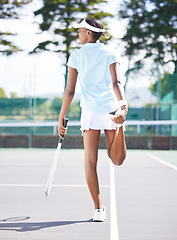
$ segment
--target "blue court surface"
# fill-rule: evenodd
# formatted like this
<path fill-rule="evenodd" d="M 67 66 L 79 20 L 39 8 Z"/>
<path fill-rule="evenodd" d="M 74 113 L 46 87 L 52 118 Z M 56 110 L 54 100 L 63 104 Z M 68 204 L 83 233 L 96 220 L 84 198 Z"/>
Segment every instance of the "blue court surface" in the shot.
<path fill-rule="evenodd" d="M 85 179 L 84 166 L 84 150 L 68 150 L 62 149 L 58 163 L 52 188 L 49 197 L 45 196 L 44 192 L 53 157 L 55 153 L 55 149 L 0 149 L 0 240 L 7 240 L 73 240 L 177 240 L 177 151 L 146 151 L 128 150 L 127 158 L 122 166 L 113 166 L 108 158 L 105 150 L 99 150 L 99 158 L 98 169 L 102 201 L 107 209 L 107 219 L 104 223 L 92 222 L 94 207 L 87 186 Z"/>

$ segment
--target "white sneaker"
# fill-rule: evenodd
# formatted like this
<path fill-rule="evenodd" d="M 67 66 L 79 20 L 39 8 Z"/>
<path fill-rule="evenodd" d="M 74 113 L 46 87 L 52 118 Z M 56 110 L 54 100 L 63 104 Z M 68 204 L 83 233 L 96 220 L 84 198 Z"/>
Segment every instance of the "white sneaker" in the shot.
<path fill-rule="evenodd" d="M 101 209 L 95 209 L 94 213 L 93 222 L 104 222 L 105 219 L 106 221 L 106 209 L 103 205 Z"/>

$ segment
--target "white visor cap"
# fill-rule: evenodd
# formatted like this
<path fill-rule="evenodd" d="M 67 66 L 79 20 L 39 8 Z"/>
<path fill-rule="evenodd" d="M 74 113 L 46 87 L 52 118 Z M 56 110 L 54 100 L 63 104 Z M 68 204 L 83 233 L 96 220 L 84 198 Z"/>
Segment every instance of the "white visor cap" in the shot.
<path fill-rule="evenodd" d="M 94 32 L 99 32 L 97 33 L 101 32 L 99 33 L 104 32 L 107 30 L 99 28 L 92 26 L 86 22 L 85 18 L 81 23 L 77 24 L 74 24 L 73 27 L 76 28 L 85 28 Z"/>

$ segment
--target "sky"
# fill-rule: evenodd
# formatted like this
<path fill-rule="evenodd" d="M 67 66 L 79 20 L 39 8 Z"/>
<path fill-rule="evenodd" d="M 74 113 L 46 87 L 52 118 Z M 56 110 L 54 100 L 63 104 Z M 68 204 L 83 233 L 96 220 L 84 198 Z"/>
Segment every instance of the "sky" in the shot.
<path fill-rule="evenodd" d="M 0 56 L 0 85 L 9 97 L 10 92 L 16 92 L 19 97 L 26 97 L 30 96 L 34 97 L 56 96 L 63 94 L 64 84 L 64 75 L 65 69 L 62 64 L 62 58 L 55 53 L 49 52 L 44 52 L 37 54 L 30 55 L 27 53 L 36 47 L 37 43 L 43 40 L 42 36 L 40 34 L 36 34 L 39 30 L 33 15 L 33 11 L 38 9 L 40 5 L 38 0 L 34 0 L 36 4 L 29 5 L 22 11 L 23 17 L 19 20 L 0 20 L 1 30 L 15 32 L 19 34 L 14 38 L 16 44 L 25 50 L 19 53 L 16 53 L 8 57 L 4 56 Z M 113 37 L 109 44 L 109 48 L 115 51 L 115 52 L 120 59 L 121 67 L 121 77 L 123 82 L 125 82 L 125 78 L 124 74 L 127 68 L 127 57 L 122 55 L 122 50 L 117 39 L 121 37 L 125 30 L 125 24 L 117 19 L 112 19 L 108 21 L 109 32 Z M 149 84 L 149 79 L 146 77 L 142 77 L 141 81 L 131 80 L 128 85 L 128 88 L 133 88 L 136 84 L 136 87 L 147 87 Z M 105 10 L 111 13 L 116 14 L 119 7 L 117 1 L 112 0 L 108 0 L 108 5 L 105 6 Z M 77 84 L 76 93 L 80 92 L 79 84 Z M 50 37 L 49 32 L 44 35 Z"/>

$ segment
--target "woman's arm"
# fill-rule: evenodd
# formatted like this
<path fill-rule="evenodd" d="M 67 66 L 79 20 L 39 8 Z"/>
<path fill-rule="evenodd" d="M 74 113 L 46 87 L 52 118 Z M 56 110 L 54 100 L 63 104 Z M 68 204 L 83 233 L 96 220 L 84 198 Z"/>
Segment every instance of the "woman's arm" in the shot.
<path fill-rule="evenodd" d="M 120 100 L 125 100 L 124 92 L 122 88 L 121 90 L 122 87 L 120 79 L 120 74 L 119 65 L 118 63 L 114 63 L 110 65 L 110 69 L 112 80 L 113 85 L 113 89 L 117 98 L 120 102 Z"/>
<path fill-rule="evenodd" d="M 64 95 L 61 110 L 59 115 L 58 126 L 58 133 L 60 138 L 62 138 L 61 134 L 62 135 L 65 135 L 66 133 L 66 128 L 64 128 L 63 124 L 63 120 L 66 115 L 73 98 L 75 93 L 75 89 L 77 80 L 77 70 L 73 68 L 69 67 L 69 72 L 67 86 Z"/>
<path fill-rule="evenodd" d="M 119 64 L 117 63 L 112 63 L 110 66 L 110 71 L 112 79 L 113 87 L 113 89 L 118 100 L 118 101 L 123 100 L 125 100 L 124 89 L 123 91 L 123 86 L 121 85 L 120 76 Z M 128 109 L 126 105 L 123 105 L 121 108 L 121 114 L 117 117 L 112 119 L 115 123 L 122 124 L 125 120 L 126 116 L 128 112 Z"/>

